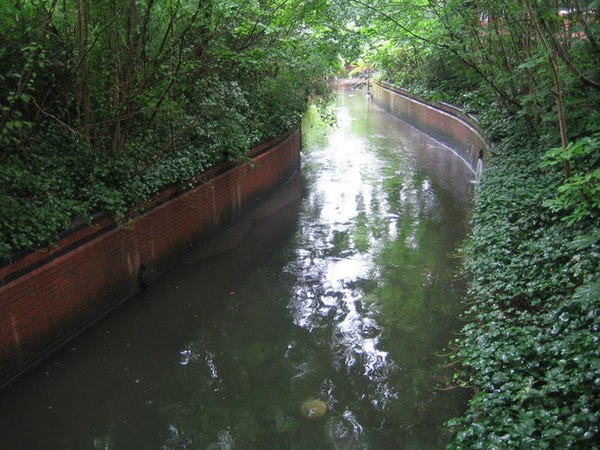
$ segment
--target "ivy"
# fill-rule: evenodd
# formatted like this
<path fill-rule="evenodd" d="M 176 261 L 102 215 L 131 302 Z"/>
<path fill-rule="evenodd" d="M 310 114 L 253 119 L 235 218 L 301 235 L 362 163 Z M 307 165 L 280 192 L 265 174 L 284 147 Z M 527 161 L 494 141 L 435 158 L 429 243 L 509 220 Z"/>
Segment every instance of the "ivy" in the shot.
<path fill-rule="evenodd" d="M 589 208 L 580 220 L 569 220 L 546 206 L 562 182 L 560 172 L 547 170 L 563 155 L 543 151 L 543 140 L 523 140 L 516 136 L 506 144 L 497 147 L 483 179 L 483 185 L 475 206 L 472 232 L 464 250 L 466 271 L 471 277 L 467 298 L 471 304 L 464 312 L 463 336 L 453 343 L 457 350 L 451 359 L 460 364 L 455 380 L 458 385 L 473 387 L 476 392 L 465 414 L 447 423 L 457 432 L 448 448 L 522 448 L 543 449 L 566 448 L 595 448 L 599 431 L 600 407 L 600 356 L 597 351 L 600 340 L 600 280 L 597 269 L 600 265 L 600 244 L 598 233 L 589 231 L 589 223 L 597 223 L 600 218 L 597 210 Z M 538 162 L 553 157 L 552 164 Z"/>

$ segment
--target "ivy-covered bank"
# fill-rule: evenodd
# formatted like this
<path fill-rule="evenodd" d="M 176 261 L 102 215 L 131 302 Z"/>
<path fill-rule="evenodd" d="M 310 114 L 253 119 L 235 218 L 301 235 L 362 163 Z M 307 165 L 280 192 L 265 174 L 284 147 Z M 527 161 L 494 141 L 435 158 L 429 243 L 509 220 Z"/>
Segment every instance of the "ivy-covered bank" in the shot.
<path fill-rule="evenodd" d="M 554 165 L 561 164 L 564 153 L 554 151 L 546 152 L 540 140 L 513 128 L 514 133 L 495 148 L 493 158 L 488 162 L 474 206 L 471 235 L 464 249 L 465 269 L 470 281 L 463 329 L 452 358 L 458 369 L 455 379 L 458 385 L 474 389 L 475 394 L 465 414 L 449 423 L 457 432 L 450 448 L 466 449 L 515 448 L 598 448 L 600 405 L 600 267 L 599 191 L 600 135 L 596 134 L 569 148 L 567 155 L 575 173 L 567 184 Z"/>
<path fill-rule="evenodd" d="M 473 2 L 454 0 L 417 2 L 405 0 L 352 0 L 374 13 L 360 30 L 377 42 L 365 61 L 382 72 L 383 79 L 427 99 L 455 103 L 478 119 L 492 148 L 474 204 L 471 234 L 463 249 L 464 271 L 470 283 L 463 316 L 465 323 L 457 340 L 452 343 L 450 364 L 456 369 L 454 383 L 446 388 L 470 388 L 474 394 L 464 415 L 447 423 L 455 432 L 450 449 L 599 449 L 600 387 L 600 86 L 600 4 L 595 0 L 551 2 L 484 0 Z"/>

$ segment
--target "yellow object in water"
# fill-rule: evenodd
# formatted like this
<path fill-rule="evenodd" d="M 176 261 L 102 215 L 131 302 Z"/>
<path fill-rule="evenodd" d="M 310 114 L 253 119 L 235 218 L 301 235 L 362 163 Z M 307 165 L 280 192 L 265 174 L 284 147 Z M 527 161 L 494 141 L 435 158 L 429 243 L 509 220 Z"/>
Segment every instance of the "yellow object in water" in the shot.
<path fill-rule="evenodd" d="M 301 412 L 303 417 L 309 419 L 317 419 L 322 417 L 326 414 L 327 410 L 327 404 L 321 400 L 315 399 L 311 399 L 303 402 L 301 406 Z"/>

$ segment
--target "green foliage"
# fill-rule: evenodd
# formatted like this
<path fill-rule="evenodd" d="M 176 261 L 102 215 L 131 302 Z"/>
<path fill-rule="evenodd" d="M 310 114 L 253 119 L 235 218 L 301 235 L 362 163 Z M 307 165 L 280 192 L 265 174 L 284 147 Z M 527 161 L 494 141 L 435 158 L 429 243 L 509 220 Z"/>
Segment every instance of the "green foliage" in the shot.
<path fill-rule="evenodd" d="M 464 312 L 463 336 L 455 342 L 459 350 L 451 357 L 462 367 L 455 377 L 458 384 L 476 387 L 476 393 L 464 415 L 449 422 L 456 434 L 449 448 L 595 448 L 598 432 L 600 380 L 600 357 L 597 351 L 600 326 L 600 303 L 598 271 L 600 264 L 600 236 L 586 234 L 587 227 L 581 222 L 563 221 L 542 205 L 560 181 L 560 174 L 542 170 L 537 162 L 543 155 L 539 141 L 532 141 L 519 132 L 495 151 L 496 156 L 486 170 L 480 195 L 474 212 L 472 233 L 465 251 L 465 267 L 471 279 L 468 295 L 472 305 Z"/>
<path fill-rule="evenodd" d="M 597 448 L 600 413 L 600 357 L 598 351 L 600 324 L 600 293 L 598 271 L 600 264 L 600 174 L 599 170 L 600 76 L 597 17 L 584 12 L 583 4 L 570 9 L 567 15 L 559 18 L 558 9 L 545 2 L 518 2 L 442 0 L 411 8 L 404 0 L 356 2 L 375 13 L 363 24 L 370 39 L 369 61 L 382 71 L 382 77 L 428 99 L 456 103 L 478 119 L 493 147 L 475 204 L 472 233 L 464 249 L 465 271 L 470 279 L 462 336 L 452 344 L 456 384 L 475 391 L 465 414 L 447 423 L 456 433 L 449 447 L 459 449 L 521 448 L 542 449 L 567 448 Z M 571 176 L 565 181 L 563 173 L 565 162 L 570 164 Z M 373 40 L 379 30 L 384 38 Z"/>
<path fill-rule="evenodd" d="M 543 204 L 555 213 L 565 213 L 563 219 L 571 225 L 580 222 L 585 222 L 591 225 L 597 225 L 600 214 L 600 133 L 596 133 L 591 136 L 587 136 L 569 144 L 566 149 L 558 148 L 552 149 L 545 154 L 542 167 L 562 166 L 565 161 L 569 162 L 574 172 L 571 177 L 562 184 L 557 190 L 557 195 L 553 198 L 545 200 Z"/>
<path fill-rule="evenodd" d="M 0 259 L 12 252 L 52 241 L 56 234 L 78 219 L 88 220 L 98 211 L 119 217 L 166 186 L 176 184 L 183 188 L 200 172 L 224 160 L 243 161 L 253 145 L 286 132 L 297 126 L 311 96 L 324 94 L 327 75 L 333 72 L 338 61 L 339 43 L 330 38 L 327 23 L 332 19 L 329 1 L 245 2 L 234 0 L 222 2 L 118 0 L 110 3 L 85 1 L 0 3 L 0 139 Z"/>
<path fill-rule="evenodd" d="M 562 19 L 546 2 L 362 0 L 169 1 L 118 0 L 110 2 L 40 0 L 35 2 L 0 2 L 0 186 L 0 257 L 47 242 L 77 219 L 88 220 L 98 211 L 121 217 L 168 184 L 184 187 L 201 171 L 224 160 L 242 161 L 252 145 L 296 127 L 311 96 L 326 96 L 326 78 L 340 68 L 340 56 L 374 65 L 387 79 L 427 98 L 459 104 L 479 119 L 489 139 L 497 144 L 484 174 L 473 217 L 473 231 L 465 250 L 465 270 L 471 276 L 463 336 L 455 343 L 456 383 L 477 390 L 464 415 L 448 423 L 456 432 L 451 448 L 595 448 L 598 431 L 600 386 L 598 346 L 600 307 L 599 159 L 600 87 L 600 28 L 593 16 L 578 4 Z M 564 181 L 560 167 L 567 161 L 572 165 L 572 176 Z M 557 147 L 565 136 L 572 141 L 565 149 Z M 275 427 L 283 429 L 289 425 L 276 418 Z"/>
<path fill-rule="evenodd" d="M 368 58 L 381 72 L 383 78 L 416 94 L 433 100 L 450 102 L 464 107 L 479 118 L 494 110 L 522 119 L 532 133 L 546 136 L 548 147 L 559 144 L 558 117 L 565 112 L 569 137 L 577 139 L 594 131 L 600 118 L 600 67 L 597 63 L 600 53 L 597 38 L 597 22 L 580 7 L 571 9 L 569 15 L 561 19 L 555 9 L 542 2 L 523 2 L 509 3 L 492 0 L 466 3 L 461 0 L 432 1 L 424 4 L 398 0 L 365 2 L 354 0 L 372 13 L 369 20 L 364 20 L 363 34 L 369 38 Z M 556 88 L 549 57 L 553 58 L 560 89 Z M 557 94 L 562 96 L 561 111 L 557 106 Z"/>

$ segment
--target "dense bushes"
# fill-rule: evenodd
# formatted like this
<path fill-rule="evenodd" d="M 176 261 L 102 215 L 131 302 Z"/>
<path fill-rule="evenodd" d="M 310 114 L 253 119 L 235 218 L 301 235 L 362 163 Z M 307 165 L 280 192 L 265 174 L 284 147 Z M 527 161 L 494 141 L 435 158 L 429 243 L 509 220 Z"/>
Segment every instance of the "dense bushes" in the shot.
<path fill-rule="evenodd" d="M 298 124 L 306 102 L 303 93 L 285 83 L 286 91 L 253 87 L 266 97 L 253 96 L 237 83 L 213 78 L 195 83 L 196 94 L 193 102 L 202 113 L 198 119 L 183 113 L 171 115 L 172 123 L 164 123 L 150 129 L 132 130 L 128 139 L 118 154 L 111 154 L 85 142 L 81 137 L 51 122 L 39 125 L 35 133 L 30 133 L 22 151 L 10 151 L 0 163 L 1 188 L 0 193 L 0 256 L 6 256 L 10 250 L 25 248 L 47 241 L 57 232 L 69 226 L 72 219 L 77 216 L 87 221 L 93 212 L 104 211 L 118 216 L 167 185 L 176 184 L 183 185 L 202 171 L 223 160 L 240 160 L 252 146 L 263 140 L 280 135 Z M 278 79 L 266 82 L 277 87 Z"/>
<path fill-rule="evenodd" d="M 451 448 L 594 448 L 598 433 L 600 378 L 600 356 L 597 351 L 600 340 L 600 248 L 596 226 L 600 219 L 598 210 L 590 210 L 575 223 L 569 219 L 571 211 L 557 214 L 543 205 L 549 199 L 554 198 L 562 180 L 560 176 L 541 167 L 539 162 L 543 155 L 537 140 L 519 133 L 497 148 L 491 165 L 486 170 L 481 191 L 475 204 L 472 233 L 465 250 L 465 267 L 471 282 L 467 298 L 470 304 L 464 315 L 463 335 L 456 343 L 459 349 L 453 357 L 462 367 L 456 377 L 457 384 L 473 386 L 476 392 L 465 415 L 449 422 L 458 431 Z M 600 161 L 598 154 L 591 156 L 596 166 Z M 585 166 L 591 161 L 575 161 Z"/>
<path fill-rule="evenodd" d="M 454 102 L 478 118 L 492 147 L 475 203 L 470 236 L 463 250 L 465 273 L 470 281 L 460 337 L 452 345 L 452 364 L 457 370 L 452 387 L 465 387 L 475 392 L 464 415 L 447 423 L 456 433 L 449 449 L 513 449 L 598 448 L 600 409 L 600 236 L 600 87 L 598 2 L 568 2 L 555 6 L 546 2 L 460 1 L 429 2 L 420 9 L 406 10 L 405 0 L 373 0 L 368 7 L 378 12 L 378 19 L 369 26 L 386 31 L 386 38 L 371 59 L 390 81 L 428 99 Z"/>
<path fill-rule="evenodd" d="M 455 342 L 456 385 L 473 387 L 475 394 L 465 414 L 449 423 L 457 431 L 452 448 L 594 448 L 598 436 L 599 402 L 600 260 L 600 171 L 600 32 L 597 2 L 569 2 L 562 13 L 545 2 L 465 1 L 421 2 L 403 0 L 343 1 L 310 0 L 264 1 L 117 0 L 110 2 L 37 0 L 0 4 L 0 135 L 0 257 L 50 239 L 77 216 L 87 220 L 95 210 L 119 215 L 168 184 L 184 184 L 198 172 L 222 160 L 240 160 L 254 143 L 279 134 L 297 123 L 309 96 L 322 91 L 324 75 L 337 64 L 342 47 L 355 54 L 360 38 L 367 42 L 367 62 L 382 70 L 387 79 L 428 98 L 456 103 L 477 116 L 493 146 L 473 213 L 472 234 L 464 250 L 465 270 L 471 279 L 462 337 Z"/>
<path fill-rule="evenodd" d="M 15 251 L 46 243 L 76 218 L 87 220 L 97 211 L 119 216 L 169 184 L 184 185 L 201 171 L 224 160 L 240 161 L 255 144 L 280 135 L 298 125 L 309 97 L 323 91 L 328 73 L 335 69 L 337 49 L 332 46 L 315 45 L 316 32 L 306 32 L 319 24 L 311 15 L 318 2 L 291 1 L 284 5 L 274 2 L 127 0 L 104 2 L 47 0 L 38 2 L 9 2 L 0 6 L 0 40 L 5 43 L 0 50 L 0 260 Z"/>
<path fill-rule="evenodd" d="M 474 390 L 474 395 L 464 415 L 450 421 L 447 425 L 457 433 L 448 448 L 464 449 L 517 448 L 545 449 L 564 448 L 597 448 L 600 413 L 600 255 L 600 175 L 599 92 L 569 79 L 566 120 L 571 140 L 565 149 L 560 146 L 557 112 L 550 97 L 540 93 L 535 100 L 538 117 L 528 114 L 532 98 L 523 98 L 522 106 L 508 105 L 485 81 L 473 89 L 472 77 L 436 84 L 442 89 L 450 83 L 451 89 L 439 91 L 431 77 L 405 81 L 404 86 L 430 98 L 458 103 L 479 118 L 489 138 L 494 144 L 474 206 L 471 234 L 463 250 L 465 274 L 470 281 L 460 338 L 453 342 L 451 363 L 457 370 L 453 385 Z M 572 172 L 565 178 L 565 160 Z"/>

